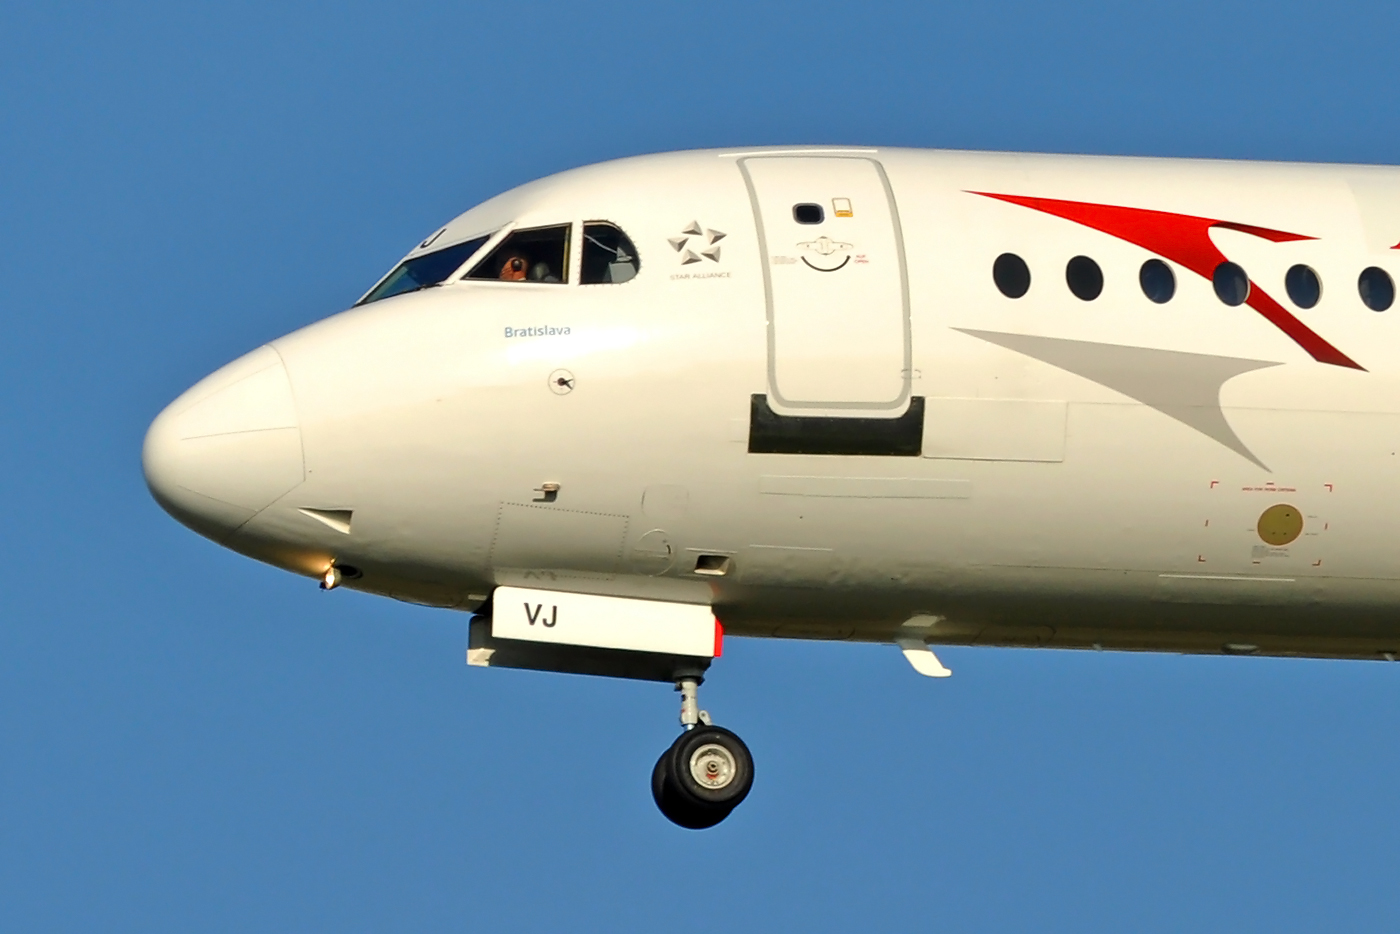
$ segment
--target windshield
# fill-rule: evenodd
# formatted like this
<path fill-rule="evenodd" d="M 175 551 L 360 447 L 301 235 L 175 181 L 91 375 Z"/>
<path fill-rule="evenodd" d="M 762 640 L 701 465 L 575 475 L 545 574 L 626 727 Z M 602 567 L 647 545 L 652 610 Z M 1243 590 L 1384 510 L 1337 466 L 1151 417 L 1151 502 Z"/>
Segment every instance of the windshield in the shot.
<path fill-rule="evenodd" d="M 491 235 L 486 235 L 404 261 L 359 303 L 361 305 L 439 284 L 463 264 L 485 244 Z"/>

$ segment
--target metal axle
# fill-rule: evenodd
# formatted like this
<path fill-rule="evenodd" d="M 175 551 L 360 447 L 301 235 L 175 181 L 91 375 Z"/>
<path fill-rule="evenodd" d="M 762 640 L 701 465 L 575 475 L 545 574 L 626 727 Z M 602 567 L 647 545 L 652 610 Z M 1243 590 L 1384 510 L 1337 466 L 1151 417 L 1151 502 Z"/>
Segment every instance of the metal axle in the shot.
<path fill-rule="evenodd" d="M 678 679 L 676 683 L 676 690 L 682 694 L 680 722 L 684 730 L 690 730 L 700 723 L 709 726 L 712 722 L 708 712 L 700 709 L 698 703 L 698 689 L 701 679 L 694 677 L 686 676 Z"/>

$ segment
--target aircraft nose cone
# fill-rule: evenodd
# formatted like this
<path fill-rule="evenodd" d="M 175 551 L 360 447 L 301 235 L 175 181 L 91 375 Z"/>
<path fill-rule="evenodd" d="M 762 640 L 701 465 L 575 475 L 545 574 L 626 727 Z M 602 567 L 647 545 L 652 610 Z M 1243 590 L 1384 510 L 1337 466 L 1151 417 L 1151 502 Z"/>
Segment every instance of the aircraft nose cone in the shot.
<path fill-rule="evenodd" d="M 157 502 L 181 523 L 218 542 L 226 539 L 242 524 L 303 481 L 304 467 L 301 438 L 290 382 L 280 355 L 267 345 L 218 370 L 183 394 L 158 415 L 148 430 L 143 447 L 143 467 L 147 484 Z"/>

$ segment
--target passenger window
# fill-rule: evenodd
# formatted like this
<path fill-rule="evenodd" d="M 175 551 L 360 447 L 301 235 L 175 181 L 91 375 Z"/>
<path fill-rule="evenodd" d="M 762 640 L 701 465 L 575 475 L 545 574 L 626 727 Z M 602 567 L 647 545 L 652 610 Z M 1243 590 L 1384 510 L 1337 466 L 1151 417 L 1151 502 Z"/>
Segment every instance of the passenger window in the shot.
<path fill-rule="evenodd" d="M 1174 274 L 1169 266 L 1161 260 L 1153 258 L 1144 262 L 1140 269 L 1139 277 L 1140 285 L 1145 296 L 1151 301 L 1157 304 L 1164 304 L 1173 298 L 1176 286 Z"/>
<path fill-rule="evenodd" d="M 813 203 L 800 203 L 793 206 L 793 216 L 796 223 L 804 225 L 810 225 L 821 224 L 824 220 L 824 209 L 821 205 Z"/>
<path fill-rule="evenodd" d="M 1100 296 L 1105 282 L 1101 269 L 1093 259 L 1081 255 L 1073 257 L 1066 265 L 1066 279 L 1068 287 L 1075 296 L 1084 301 L 1091 301 Z"/>
<path fill-rule="evenodd" d="M 454 272 L 482 247 L 490 237 L 486 235 L 407 260 L 397 267 L 357 304 L 361 305 L 439 284 Z"/>
<path fill-rule="evenodd" d="M 1322 287 L 1319 276 L 1312 268 L 1302 264 L 1298 264 L 1291 267 L 1285 275 L 1285 286 L 1290 299 L 1301 309 L 1311 309 L 1320 301 Z"/>
<path fill-rule="evenodd" d="M 582 261 L 580 280 L 582 284 L 623 283 L 635 277 L 639 269 L 639 261 L 634 245 L 623 231 L 611 223 L 603 222 L 586 222 L 583 227 Z"/>
<path fill-rule="evenodd" d="M 1367 267 L 1359 276 L 1358 287 L 1363 303 L 1373 311 L 1384 311 L 1390 308 L 1394 300 L 1395 292 L 1393 280 L 1386 271 L 1378 267 Z"/>
<path fill-rule="evenodd" d="M 993 278 L 998 289 L 1009 298 L 1016 299 L 1026 295 L 1031 283 L 1031 273 L 1025 261 L 1018 255 L 1011 253 L 1003 253 L 994 260 L 993 271 Z"/>
<path fill-rule="evenodd" d="M 1212 278 L 1214 289 L 1219 299 L 1225 304 L 1231 306 L 1239 306 L 1248 300 L 1250 292 L 1250 284 L 1247 274 L 1238 264 L 1226 261 L 1218 265 L 1214 271 Z"/>
<path fill-rule="evenodd" d="M 520 281 L 556 283 L 566 282 L 567 276 L 570 224 L 514 231 L 468 274 L 467 278 L 479 280 Z"/>

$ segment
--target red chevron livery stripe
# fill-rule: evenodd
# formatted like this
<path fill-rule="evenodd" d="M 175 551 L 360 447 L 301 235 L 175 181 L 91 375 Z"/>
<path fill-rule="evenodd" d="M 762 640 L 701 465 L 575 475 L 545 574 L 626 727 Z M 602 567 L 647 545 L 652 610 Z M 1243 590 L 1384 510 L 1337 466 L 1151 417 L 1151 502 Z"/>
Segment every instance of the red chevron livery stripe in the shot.
<path fill-rule="evenodd" d="M 1216 227 L 1239 231 L 1274 242 L 1285 242 L 1316 239 L 1308 236 L 1223 220 L 1137 208 L 983 192 L 968 192 L 1048 213 L 1100 231 L 1152 251 L 1207 279 L 1212 279 L 1215 269 L 1228 259 L 1210 239 L 1209 231 Z M 1332 365 L 1364 370 L 1360 365 L 1308 327 L 1251 280 L 1247 304 L 1296 343 L 1317 361 Z"/>

